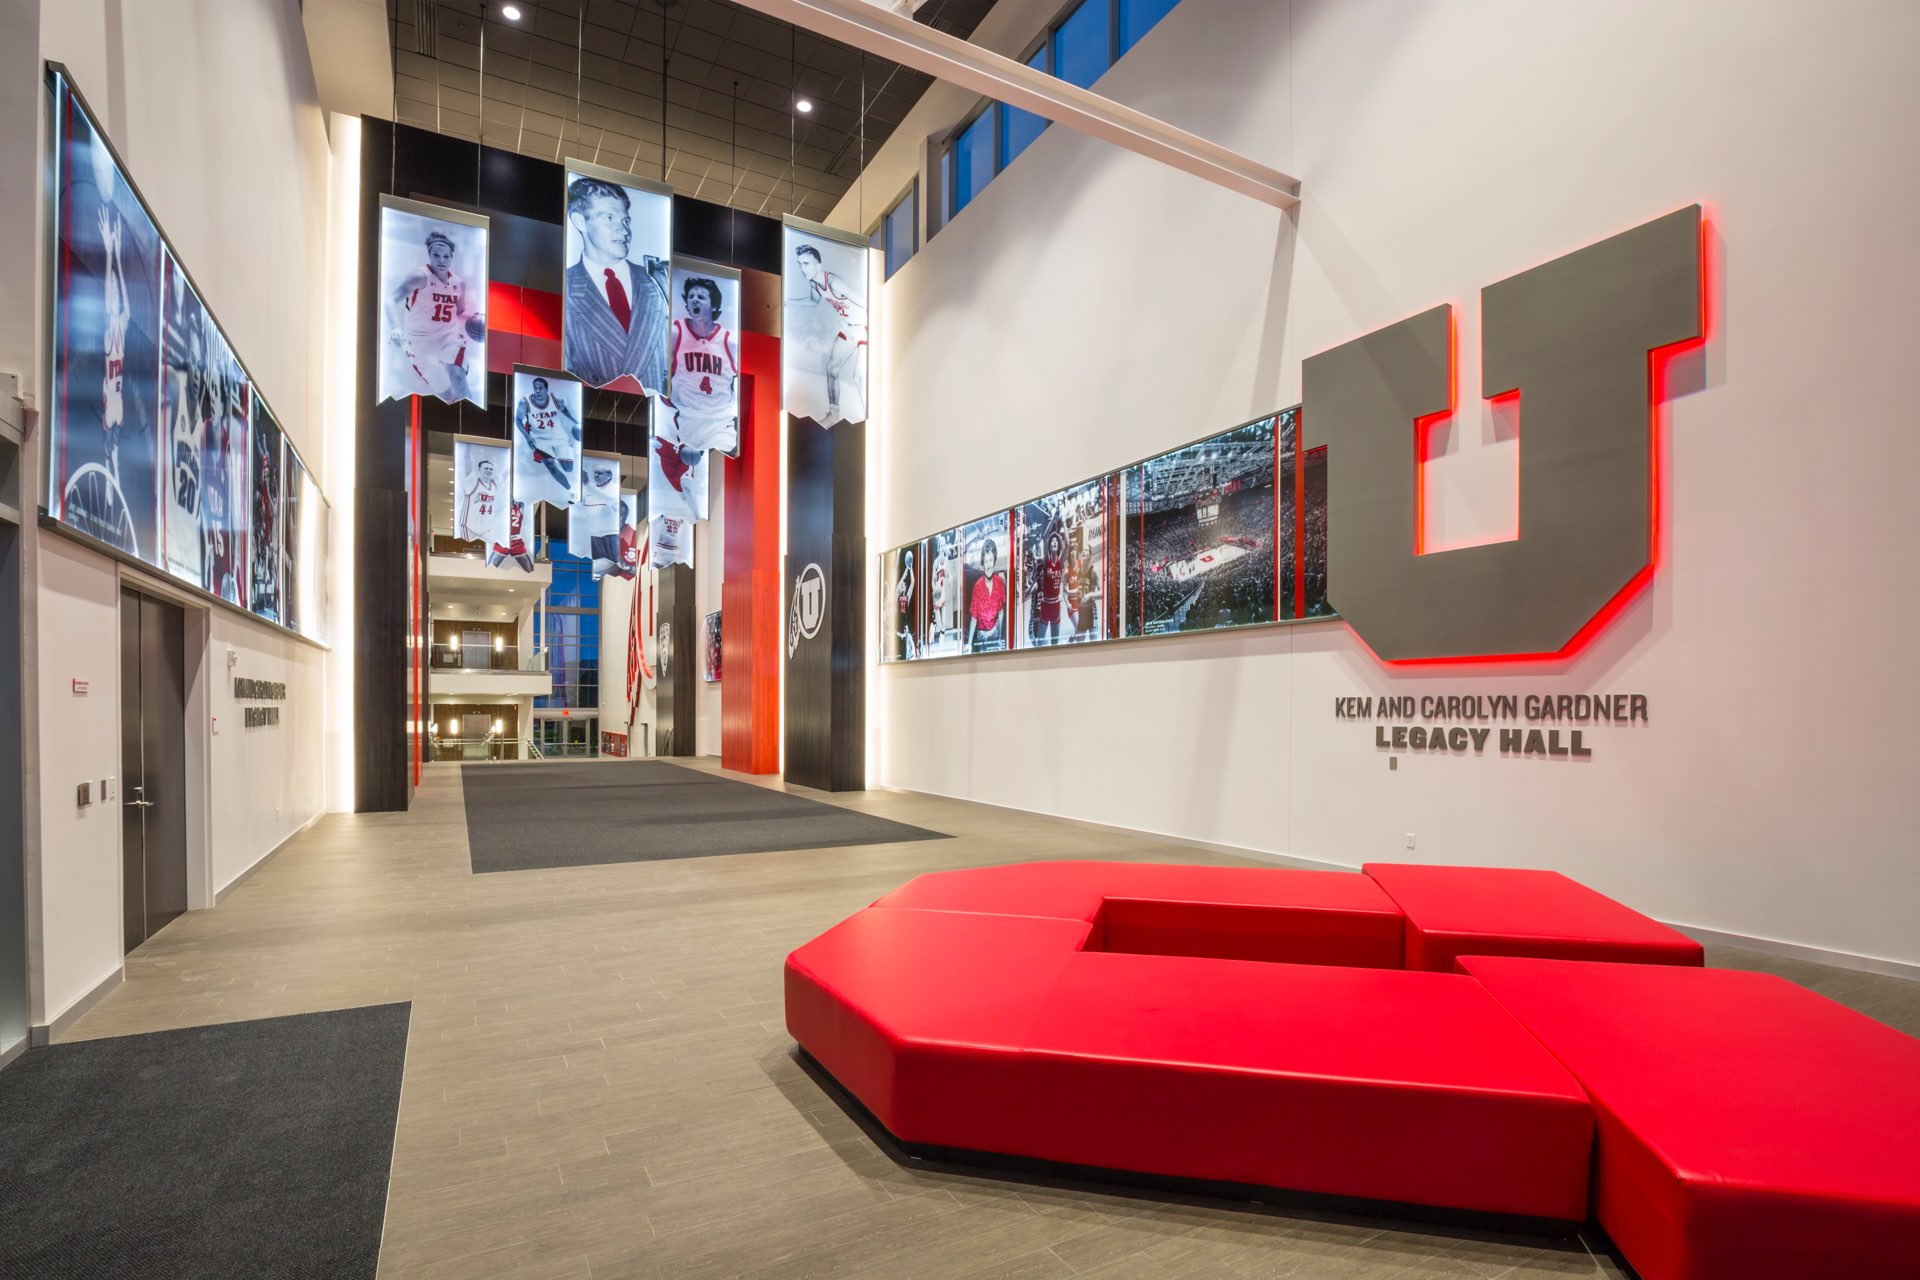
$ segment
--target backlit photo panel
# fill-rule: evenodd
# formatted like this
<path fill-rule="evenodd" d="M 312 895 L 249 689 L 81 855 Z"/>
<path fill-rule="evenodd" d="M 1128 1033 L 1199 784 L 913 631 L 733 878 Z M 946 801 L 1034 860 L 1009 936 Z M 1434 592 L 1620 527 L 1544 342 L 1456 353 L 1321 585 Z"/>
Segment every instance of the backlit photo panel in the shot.
<path fill-rule="evenodd" d="M 1123 470 L 1121 635 L 1134 636 L 1206 630 L 1274 621 L 1278 615 L 1276 476 L 1278 417 L 1268 417 Z"/>
<path fill-rule="evenodd" d="M 651 515 L 649 522 L 649 568 L 659 570 L 678 564 L 692 566 L 693 520 L 669 515 Z"/>
<path fill-rule="evenodd" d="M 1305 452 L 1300 461 L 1300 539 L 1297 617 L 1333 617 L 1336 611 L 1328 600 L 1327 585 L 1327 450 L 1324 445 Z"/>
<path fill-rule="evenodd" d="M 1017 507 L 1014 514 L 1019 572 L 1014 624 L 1014 646 L 1020 648 L 1091 642 L 1106 639 L 1107 514 L 1105 480 L 1094 480 Z"/>
<path fill-rule="evenodd" d="M 306 507 L 309 480 L 304 465 L 294 450 L 286 450 L 283 494 L 284 514 L 282 525 L 282 574 L 283 624 L 291 629 L 304 630 L 307 624 L 306 611 L 308 603 L 303 590 L 310 585 L 304 578 L 301 557 L 305 524 L 308 518 Z"/>
<path fill-rule="evenodd" d="M 578 381 L 553 372 L 518 366 L 513 370 L 510 418 L 513 445 L 512 494 L 514 501 L 526 504 L 530 512 L 539 501 L 561 509 L 570 508 L 581 495 L 580 461 L 584 411 L 584 389 Z"/>
<path fill-rule="evenodd" d="M 675 423 L 675 409 L 664 397 L 650 397 L 650 419 L 648 504 L 651 514 L 696 522 L 708 519 L 708 450 L 682 444 Z"/>
<path fill-rule="evenodd" d="M 454 443 L 454 536 L 461 541 L 478 542 L 490 547 L 507 542 L 507 522 L 511 477 L 511 445 L 457 437 Z"/>
<path fill-rule="evenodd" d="M 666 391 L 672 306 L 669 301 L 672 199 L 671 190 L 617 171 L 570 160 L 567 166 L 565 195 L 566 257 L 563 294 L 563 368 L 586 384 L 638 393 L 661 393 Z"/>
<path fill-rule="evenodd" d="M 849 243 L 841 233 L 788 217 L 783 228 L 782 390 L 784 411 L 792 417 L 810 419 L 824 427 L 866 420 L 868 413 L 868 316 L 870 247 L 863 241 Z"/>
<path fill-rule="evenodd" d="M 639 566 L 639 530 L 646 518 L 638 490 L 621 490 L 620 501 L 619 559 L 613 571 L 620 577 L 631 580 L 636 577 Z"/>
<path fill-rule="evenodd" d="M 248 606 L 250 611 L 270 621 L 284 623 L 281 560 L 284 523 L 283 480 L 283 432 L 262 399 L 256 396 L 252 401 L 249 477 Z"/>
<path fill-rule="evenodd" d="M 213 407 L 201 443 L 203 486 L 201 505 L 205 589 L 244 609 L 248 572 L 248 534 L 250 499 L 248 481 L 251 387 L 244 370 L 216 326 L 210 323 L 206 335 L 212 355 L 206 370 Z"/>
<path fill-rule="evenodd" d="M 911 661 L 919 658 L 922 641 L 921 603 L 926 582 L 926 542 L 918 542 L 887 552 L 883 560 L 881 584 L 883 630 L 880 651 L 882 661 Z"/>
<path fill-rule="evenodd" d="M 581 497 L 570 511 L 567 547 L 571 554 L 590 559 L 594 581 L 618 569 L 621 559 L 621 460 L 615 455 L 594 453 L 583 455 L 581 467 L 583 477 Z"/>
<path fill-rule="evenodd" d="M 1000 512 L 963 526 L 960 531 L 962 652 L 972 654 L 995 652 L 1009 647 L 1012 607 L 1010 583 L 1011 542 L 1009 513 Z"/>
<path fill-rule="evenodd" d="M 738 390 L 740 369 L 738 326 L 740 311 L 740 273 L 696 261 L 679 261 L 673 265 L 668 398 L 674 410 L 671 424 L 680 445 L 738 457 L 740 439 Z"/>
<path fill-rule="evenodd" d="M 942 657 L 961 654 L 964 637 L 963 622 L 966 616 L 965 599 L 965 577 L 961 556 L 961 530 L 956 528 L 933 535 L 925 541 L 925 574 L 926 622 L 921 657 Z"/>
<path fill-rule="evenodd" d="M 163 248 L 159 233 L 127 182 L 108 145 L 63 77 L 55 76 L 54 312 L 52 330 L 53 382 L 46 437 L 48 514 L 70 527 L 157 566 L 165 562 L 160 537 L 160 374 Z"/>
<path fill-rule="evenodd" d="M 225 483 L 223 441 L 226 431 L 226 368 L 234 362 L 205 308 L 172 255 L 163 254 L 163 346 L 160 394 L 162 435 L 160 441 L 162 566 L 175 578 L 212 591 L 216 584 L 207 577 L 213 566 L 216 521 L 211 509 L 221 505 L 222 495 L 208 493 L 211 486 Z"/>
<path fill-rule="evenodd" d="M 486 401 L 486 315 L 489 275 L 487 218 L 383 195 L 380 220 L 379 301 L 386 338 L 381 348 L 380 399 L 400 399 L 411 395 L 432 396 L 451 404 L 467 400 L 484 409 Z"/>

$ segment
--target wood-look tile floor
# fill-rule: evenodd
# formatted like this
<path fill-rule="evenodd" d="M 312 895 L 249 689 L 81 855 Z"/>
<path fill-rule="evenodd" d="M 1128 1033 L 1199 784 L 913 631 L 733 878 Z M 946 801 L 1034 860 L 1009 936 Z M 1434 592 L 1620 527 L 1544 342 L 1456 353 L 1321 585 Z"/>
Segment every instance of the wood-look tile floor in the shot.
<path fill-rule="evenodd" d="M 1218 863 L 1212 852 L 939 798 L 876 792 L 822 799 L 956 835 L 949 840 L 473 876 L 457 766 L 432 766 L 409 814 L 327 816 L 214 909 L 182 917 L 128 959 L 127 980 L 70 1032 L 77 1039 L 408 999 L 413 1011 L 379 1274 L 388 1278 L 944 1277 L 1006 1280 L 1300 1277 L 1304 1280 L 1476 1280 L 1621 1276 L 1580 1241 L 1523 1237 L 1334 1214 L 1276 1211 L 920 1169 L 887 1157 L 798 1064 L 782 1021 L 781 963 L 787 951 L 916 873 L 1055 855 Z M 1720 952 L 1713 961 L 1779 968 L 1906 1030 L 1920 1029 L 1920 984 Z"/>

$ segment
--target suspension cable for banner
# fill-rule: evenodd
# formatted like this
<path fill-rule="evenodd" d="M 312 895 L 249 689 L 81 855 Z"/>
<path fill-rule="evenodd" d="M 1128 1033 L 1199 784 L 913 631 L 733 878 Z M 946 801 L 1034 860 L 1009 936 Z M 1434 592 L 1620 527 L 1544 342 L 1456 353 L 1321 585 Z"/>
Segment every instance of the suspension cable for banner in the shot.
<path fill-rule="evenodd" d="M 575 104 L 576 126 L 576 156 L 583 149 L 582 116 L 584 35 L 584 0 L 577 9 L 576 22 L 576 95 Z M 594 159 L 597 161 L 600 148 L 597 145 Z"/>

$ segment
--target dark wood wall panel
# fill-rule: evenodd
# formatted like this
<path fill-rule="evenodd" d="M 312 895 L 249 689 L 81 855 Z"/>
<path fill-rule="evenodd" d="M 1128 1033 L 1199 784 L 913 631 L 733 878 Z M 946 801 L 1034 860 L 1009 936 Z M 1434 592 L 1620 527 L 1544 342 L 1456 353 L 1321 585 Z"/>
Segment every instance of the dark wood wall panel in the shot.
<path fill-rule="evenodd" d="M 788 422 L 788 550 L 784 588 L 788 596 L 785 701 L 785 776 L 789 782 L 834 791 L 863 789 L 865 785 L 864 651 L 866 620 L 864 509 L 865 426 L 854 423 L 825 431 L 808 419 Z M 824 580 L 825 598 L 816 633 L 807 636 L 793 598 L 816 566 Z"/>
<path fill-rule="evenodd" d="M 699 660 L 699 637 L 695 622 L 694 578 L 691 566 L 675 565 L 659 571 L 657 602 L 659 635 L 669 636 L 655 691 L 655 751 L 658 756 L 692 757 L 696 752 L 696 685 Z"/>

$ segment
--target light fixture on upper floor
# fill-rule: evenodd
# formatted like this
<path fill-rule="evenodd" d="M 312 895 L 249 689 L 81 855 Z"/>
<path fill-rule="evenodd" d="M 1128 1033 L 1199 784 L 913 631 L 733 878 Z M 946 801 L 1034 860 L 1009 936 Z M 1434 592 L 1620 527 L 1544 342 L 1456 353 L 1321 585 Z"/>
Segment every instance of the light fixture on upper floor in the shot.
<path fill-rule="evenodd" d="M 501 13 L 506 20 L 517 22 L 522 18 L 522 12 L 516 5 L 508 3 L 502 6 Z"/>
<path fill-rule="evenodd" d="M 797 98 L 795 104 L 795 109 L 802 114 L 809 114 L 813 109 L 813 105 L 810 99 L 804 98 Z"/>

